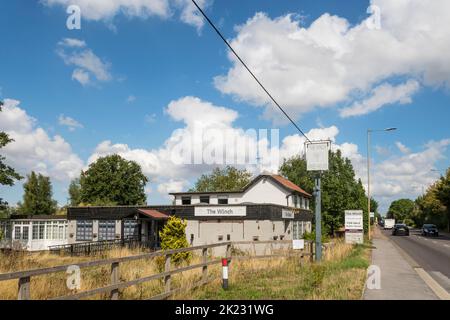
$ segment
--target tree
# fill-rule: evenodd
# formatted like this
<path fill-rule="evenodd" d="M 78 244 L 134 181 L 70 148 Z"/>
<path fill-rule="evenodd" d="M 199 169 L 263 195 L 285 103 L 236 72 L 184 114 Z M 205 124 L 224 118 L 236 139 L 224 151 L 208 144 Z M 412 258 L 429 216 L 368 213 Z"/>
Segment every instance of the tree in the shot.
<path fill-rule="evenodd" d="M 410 218 L 414 210 L 415 206 L 414 202 L 410 199 L 400 199 L 392 202 L 387 213 L 387 218 L 395 219 L 396 221 L 400 221 L 404 222 L 405 220 Z"/>
<path fill-rule="evenodd" d="M 343 157 L 339 149 L 336 152 L 330 151 L 329 156 L 329 170 L 322 174 L 322 219 L 324 226 L 324 232 L 332 233 L 344 225 L 344 220 L 345 210 L 363 209 L 364 215 L 364 223 L 366 231 L 367 229 L 367 197 L 361 181 L 356 179 L 354 170 L 350 160 Z M 314 189 L 314 173 L 306 170 L 306 158 L 298 156 L 284 161 L 280 168 L 280 173 L 286 177 L 291 181 L 302 187 L 306 192 L 313 193 Z"/>
<path fill-rule="evenodd" d="M 69 194 L 69 198 L 70 206 L 76 206 L 80 205 L 81 201 L 81 192 L 80 179 L 78 178 L 73 180 L 72 180 L 69 186 L 68 192 Z"/>
<path fill-rule="evenodd" d="M 246 170 L 240 170 L 232 166 L 228 166 L 223 169 L 218 168 L 218 167 L 213 170 L 211 174 L 203 174 L 197 181 L 194 188 L 190 189 L 191 192 L 208 192 L 231 191 L 237 191 L 243 189 L 251 180 L 252 174 Z"/>
<path fill-rule="evenodd" d="M 19 180 L 24 178 L 16 172 L 13 168 L 5 164 L 6 158 L 0 155 L 0 185 L 5 185 L 10 186 L 14 185 L 15 180 Z M 0 149 L 4 147 L 9 143 L 13 141 L 4 131 L 0 131 Z M 0 210 L 4 210 L 7 204 L 1 197 L 0 200 Z M 2 110 L 2 106 L 4 105 L 2 101 L 0 101 L 0 113 Z"/>
<path fill-rule="evenodd" d="M 187 222 L 175 216 L 170 216 L 167 222 L 159 233 L 161 240 L 161 250 L 167 250 L 185 248 L 190 247 L 186 237 L 185 229 L 186 231 Z M 171 260 L 174 264 L 178 265 L 185 261 L 188 262 L 192 256 L 192 252 L 180 252 L 172 255 Z M 160 259 L 157 263 L 160 269 L 163 269 L 164 260 L 165 259 Z M 164 256 L 160 257 L 164 258 Z"/>
<path fill-rule="evenodd" d="M 19 211 L 21 214 L 42 215 L 50 215 L 55 213 L 57 207 L 57 203 L 52 198 L 52 186 L 49 177 L 44 176 L 40 174 L 37 175 L 33 170 L 30 175 L 27 176 L 27 182 L 24 183 L 24 189 L 23 204 L 19 204 Z"/>
<path fill-rule="evenodd" d="M 437 185 L 436 192 L 436 198 L 440 201 L 443 206 L 445 206 L 446 218 L 447 229 L 450 233 L 450 168 L 446 171 L 446 175 L 442 177 Z"/>
<path fill-rule="evenodd" d="M 114 155 L 99 158 L 96 162 L 92 163 L 87 170 L 81 173 L 80 180 L 80 201 L 85 204 L 132 205 L 141 205 L 146 203 L 145 186 L 148 181 L 147 177 L 142 173 L 142 169 L 136 162 L 126 160 L 115 153 Z"/>

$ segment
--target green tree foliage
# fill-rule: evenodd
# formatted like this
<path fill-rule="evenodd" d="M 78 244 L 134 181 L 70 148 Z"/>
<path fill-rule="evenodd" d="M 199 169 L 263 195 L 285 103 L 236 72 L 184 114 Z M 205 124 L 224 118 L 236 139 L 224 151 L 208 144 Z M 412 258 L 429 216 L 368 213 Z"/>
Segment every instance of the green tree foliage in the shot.
<path fill-rule="evenodd" d="M 405 219 L 409 219 L 409 218 L 413 213 L 415 206 L 414 201 L 413 201 L 409 199 L 400 199 L 392 202 L 387 213 L 387 218 L 394 219 L 397 221 L 405 222 Z"/>
<path fill-rule="evenodd" d="M 57 208 L 57 203 L 52 198 L 52 186 L 50 180 L 50 178 L 36 173 L 33 170 L 30 175 L 27 176 L 27 180 L 24 184 L 24 189 L 23 204 L 19 204 L 19 211 L 21 214 L 40 215 L 49 215 L 54 214 Z"/>
<path fill-rule="evenodd" d="M 445 208 L 444 212 L 446 212 L 445 218 L 446 222 L 447 229 L 450 233 L 450 168 L 446 171 L 446 175 L 442 177 L 437 185 L 436 192 L 436 198 L 440 201 L 441 205 Z"/>
<path fill-rule="evenodd" d="M 81 201 L 81 192 L 80 179 L 78 178 L 73 180 L 72 180 L 69 186 L 68 192 L 69 194 L 69 198 L 70 206 L 76 206 L 80 205 Z"/>
<path fill-rule="evenodd" d="M 144 189 L 148 179 L 142 172 L 141 168 L 136 162 L 126 160 L 116 154 L 100 158 L 95 162 L 91 164 L 87 170 L 81 173 L 80 180 L 80 199 L 74 199 L 75 203 L 79 201 L 84 204 L 99 205 L 141 205 L 146 203 L 146 197 Z"/>
<path fill-rule="evenodd" d="M 5 164 L 6 158 L 0 154 L 0 185 L 5 185 L 10 186 L 14 185 L 15 180 L 19 180 L 24 178 L 16 172 L 13 168 Z M 13 141 L 4 131 L 0 131 L 0 149 L 4 147 L 9 143 Z M 7 205 L 7 204 L 0 196 L 0 210 L 5 210 Z M 0 100 L 0 113 L 2 110 L 3 102 Z"/>
<path fill-rule="evenodd" d="M 186 234 L 185 232 L 187 224 L 186 221 L 174 216 L 170 216 L 163 228 L 159 233 L 161 240 L 161 250 L 167 250 L 185 248 L 189 247 L 189 244 L 186 238 Z M 177 265 L 181 264 L 183 262 L 188 262 L 192 257 L 192 252 L 180 252 L 172 255 L 171 262 Z M 163 261 L 157 261 L 161 270 Z"/>
<path fill-rule="evenodd" d="M 228 166 L 223 169 L 218 168 L 218 167 L 213 170 L 211 174 L 205 174 L 200 177 L 197 181 L 194 188 L 189 191 L 196 192 L 203 192 L 226 191 L 236 191 L 240 190 L 248 184 L 251 180 L 252 174 L 246 170 L 240 170 L 230 166 Z"/>
<path fill-rule="evenodd" d="M 345 210 L 364 210 L 364 222 L 365 230 L 367 230 L 367 197 L 361 181 L 356 179 L 353 167 L 349 159 L 343 157 L 339 149 L 335 152 L 330 152 L 329 157 L 329 171 L 322 173 L 322 218 L 324 226 L 324 231 L 332 234 L 344 225 Z M 312 194 L 314 190 L 314 173 L 306 170 L 306 161 L 304 157 L 294 157 L 284 161 L 280 168 L 280 173 L 296 184 L 300 186 L 306 191 Z M 375 211 L 378 205 L 373 198 L 371 203 Z M 315 205 L 313 200 L 312 207 Z"/>

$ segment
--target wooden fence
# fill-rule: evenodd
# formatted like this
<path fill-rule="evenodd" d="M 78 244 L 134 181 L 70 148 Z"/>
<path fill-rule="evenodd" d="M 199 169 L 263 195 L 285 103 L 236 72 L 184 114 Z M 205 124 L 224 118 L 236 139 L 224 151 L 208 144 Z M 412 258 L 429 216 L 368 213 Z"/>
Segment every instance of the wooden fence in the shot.
<path fill-rule="evenodd" d="M 119 300 L 119 290 L 132 286 L 158 279 L 163 279 L 164 283 L 164 292 L 153 297 L 150 299 L 164 299 L 180 291 L 189 290 L 207 283 L 215 279 L 213 278 L 208 278 L 208 267 L 213 265 L 220 264 L 222 259 L 208 259 L 208 250 L 219 247 L 225 247 L 225 257 L 229 259 L 248 259 L 278 257 L 287 257 L 295 255 L 291 249 L 281 253 L 276 254 L 272 251 L 270 255 L 250 255 L 232 256 L 232 247 L 242 245 L 255 245 L 268 244 L 272 247 L 278 245 L 287 245 L 289 249 L 293 241 L 286 240 L 284 241 L 260 241 L 254 242 L 250 241 L 230 242 L 226 242 L 171 250 L 159 251 L 138 255 L 125 257 L 83 262 L 75 264 L 80 269 L 99 266 L 110 265 L 110 284 L 106 286 L 85 291 L 69 295 L 51 298 L 53 300 L 75 300 L 99 294 L 109 293 L 110 300 Z M 120 281 L 119 276 L 120 264 L 122 263 L 144 259 L 161 257 L 162 255 L 165 259 L 164 272 L 128 281 Z M 73 264 L 31 270 L 0 274 L 0 281 L 18 280 L 18 300 L 31 300 L 31 277 L 67 271 L 69 267 L 73 267 Z M 200 281 L 188 288 L 179 288 L 173 289 L 171 285 L 171 278 L 173 275 L 198 268 L 202 268 L 202 276 Z M 182 267 L 171 270 L 171 257 L 175 254 L 183 252 L 192 252 L 200 249 L 202 253 L 202 262 L 197 264 Z M 313 257 L 313 243 L 309 241 L 305 241 L 305 250 L 299 252 L 299 257 L 309 256 L 312 261 Z"/>
<path fill-rule="evenodd" d="M 60 254 L 58 255 L 66 254 L 72 256 L 78 256 L 93 255 L 104 252 L 111 249 L 123 247 L 132 248 L 136 248 L 140 247 L 153 249 L 152 246 L 154 244 L 149 241 L 146 242 L 142 241 L 138 238 L 130 237 L 131 238 L 123 239 L 97 241 L 77 243 L 72 244 L 49 246 L 49 252 L 55 254 Z"/>

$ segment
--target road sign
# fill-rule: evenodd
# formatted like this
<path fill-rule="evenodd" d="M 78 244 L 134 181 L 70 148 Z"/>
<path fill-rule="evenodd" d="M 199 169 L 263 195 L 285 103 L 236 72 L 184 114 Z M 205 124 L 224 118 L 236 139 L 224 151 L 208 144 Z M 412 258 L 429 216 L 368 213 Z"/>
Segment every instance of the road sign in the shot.
<path fill-rule="evenodd" d="M 374 212 L 370 212 L 370 218 L 374 218 L 375 217 L 375 213 Z"/>
<path fill-rule="evenodd" d="M 314 141 L 312 142 L 308 142 L 305 144 L 306 148 L 306 152 L 307 170 L 310 171 L 327 171 L 329 168 L 329 164 L 328 153 L 330 146 L 330 141 Z"/>
<path fill-rule="evenodd" d="M 345 234 L 345 242 L 348 244 L 355 244 L 355 243 L 359 244 L 363 244 L 364 240 L 363 232 L 361 231 L 351 232 L 353 231 L 346 231 Z"/>
<path fill-rule="evenodd" d="M 345 230 L 363 230 L 363 211 L 361 210 L 345 210 Z"/>

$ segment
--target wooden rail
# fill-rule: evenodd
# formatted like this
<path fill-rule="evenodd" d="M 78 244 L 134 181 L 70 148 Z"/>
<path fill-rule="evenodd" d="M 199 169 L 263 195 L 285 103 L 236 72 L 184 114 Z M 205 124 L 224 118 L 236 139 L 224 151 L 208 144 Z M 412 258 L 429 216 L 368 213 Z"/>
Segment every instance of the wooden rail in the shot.
<path fill-rule="evenodd" d="M 132 286 L 158 279 L 163 279 L 164 283 L 164 292 L 151 298 L 154 299 L 164 299 L 181 290 L 187 290 L 207 283 L 213 280 L 208 277 L 208 267 L 212 265 L 221 264 L 221 259 L 208 260 L 208 249 L 219 247 L 226 247 L 226 258 L 231 259 L 247 259 L 258 258 L 281 257 L 292 256 L 284 254 L 273 254 L 273 250 L 271 255 L 249 256 L 231 256 L 232 247 L 235 245 L 251 245 L 270 244 L 273 249 L 273 245 L 282 245 L 291 244 L 292 241 L 287 240 L 283 241 L 250 241 L 226 242 L 169 250 L 153 252 L 139 255 L 107 259 L 77 263 L 76 266 L 80 269 L 107 265 L 111 265 L 110 274 L 110 285 L 56 298 L 50 298 L 57 300 L 73 300 L 88 297 L 93 295 L 109 293 L 111 300 L 119 300 L 119 290 Z M 128 281 L 120 281 L 120 264 L 122 263 L 144 259 L 147 259 L 165 256 L 164 272 Z M 18 279 L 18 300 L 27 300 L 31 299 L 31 290 L 30 285 L 32 277 L 61 272 L 66 272 L 69 267 L 73 267 L 76 264 L 71 264 L 52 267 L 0 274 L 0 281 L 4 281 Z M 191 270 L 201 268 L 202 272 L 201 281 L 188 288 L 179 288 L 173 289 L 171 283 L 171 279 L 173 275 Z M 195 251 L 200 249 L 202 253 L 202 262 L 197 264 L 182 267 L 171 270 L 171 259 L 174 254 L 178 253 Z M 311 242 L 305 240 L 305 248 L 308 248 L 308 252 L 301 251 L 301 256 L 308 256 L 313 257 Z"/>

